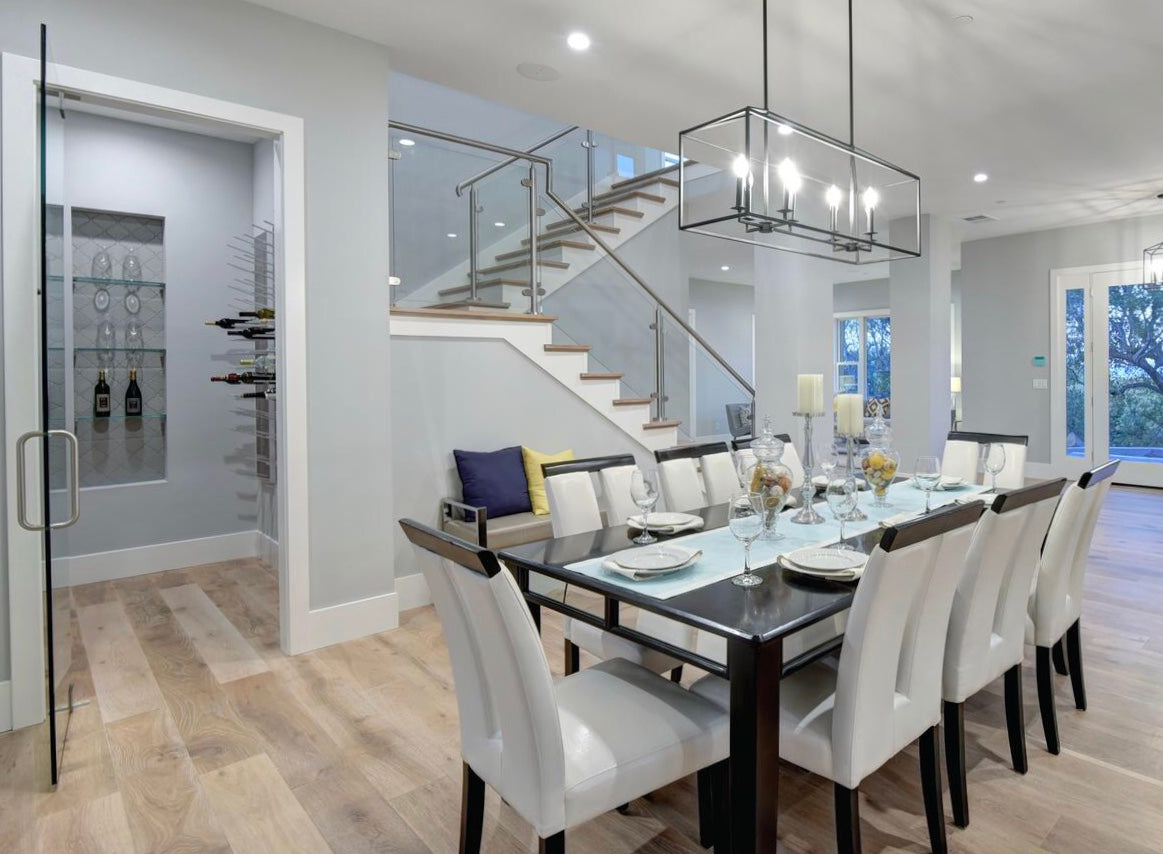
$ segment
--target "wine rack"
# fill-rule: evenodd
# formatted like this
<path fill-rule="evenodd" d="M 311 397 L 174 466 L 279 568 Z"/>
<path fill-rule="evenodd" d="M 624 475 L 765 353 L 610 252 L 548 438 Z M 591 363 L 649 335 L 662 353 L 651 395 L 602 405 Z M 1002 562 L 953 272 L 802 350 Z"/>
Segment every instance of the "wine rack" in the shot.
<path fill-rule="evenodd" d="M 229 287 L 236 295 L 226 316 L 216 321 L 207 321 L 207 325 L 218 326 L 231 345 L 230 354 L 237 365 L 223 376 L 213 377 L 240 402 L 231 411 L 245 420 L 235 429 L 254 437 L 254 453 L 245 457 L 253 463 L 253 470 L 247 472 L 269 485 L 276 481 L 276 440 L 275 323 L 276 283 L 274 259 L 275 250 L 273 224 L 252 225 L 249 233 L 238 235 L 227 245 L 232 254 L 230 266 L 239 273 Z"/>

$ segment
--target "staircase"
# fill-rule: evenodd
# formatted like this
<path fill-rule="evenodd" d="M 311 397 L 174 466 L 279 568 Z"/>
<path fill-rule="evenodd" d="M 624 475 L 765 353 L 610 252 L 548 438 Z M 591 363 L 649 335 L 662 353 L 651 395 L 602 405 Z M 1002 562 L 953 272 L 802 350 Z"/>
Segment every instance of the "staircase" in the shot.
<path fill-rule="evenodd" d="M 392 308 L 390 320 L 390 334 L 394 337 L 439 337 L 463 339 L 503 340 L 559 382 L 648 451 L 677 445 L 679 420 L 651 421 L 651 398 L 630 398 L 623 395 L 621 384 L 622 374 L 614 372 L 594 372 L 589 370 L 589 347 L 585 345 L 552 343 L 552 331 L 556 316 L 492 312 L 477 306 L 470 310 L 444 305 L 438 308 Z"/>
<path fill-rule="evenodd" d="M 529 238 L 519 239 L 519 233 L 500 241 L 492 247 L 495 264 L 478 270 L 477 302 L 470 301 L 468 263 L 462 264 L 416 291 L 410 301 L 414 303 L 426 296 L 435 299 L 427 307 L 437 309 L 459 309 L 490 312 L 515 310 L 522 311 L 527 307 L 530 270 Z M 593 198 L 594 211 L 591 226 L 614 251 L 677 207 L 679 182 L 673 177 L 679 167 L 673 166 L 611 184 L 608 190 Z M 543 298 L 563 287 L 603 258 L 605 254 L 572 219 L 563 218 L 542 226 L 538 236 L 538 260 Z M 586 205 L 573 208 L 580 217 L 586 217 Z M 448 281 L 457 277 L 463 281 Z"/>

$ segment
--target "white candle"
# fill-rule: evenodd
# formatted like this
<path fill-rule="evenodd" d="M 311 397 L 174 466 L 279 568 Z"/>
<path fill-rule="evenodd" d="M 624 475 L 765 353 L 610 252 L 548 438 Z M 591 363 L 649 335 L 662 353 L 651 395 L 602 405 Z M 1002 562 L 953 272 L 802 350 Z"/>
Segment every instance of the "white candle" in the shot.
<path fill-rule="evenodd" d="M 842 394 L 837 396 L 837 426 L 839 434 L 846 436 L 853 436 L 860 435 L 863 431 L 863 399 L 861 394 Z"/>
<path fill-rule="evenodd" d="M 823 374 L 799 374 L 797 378 L 797 412 L 818 415 L 823 414 Z"/>

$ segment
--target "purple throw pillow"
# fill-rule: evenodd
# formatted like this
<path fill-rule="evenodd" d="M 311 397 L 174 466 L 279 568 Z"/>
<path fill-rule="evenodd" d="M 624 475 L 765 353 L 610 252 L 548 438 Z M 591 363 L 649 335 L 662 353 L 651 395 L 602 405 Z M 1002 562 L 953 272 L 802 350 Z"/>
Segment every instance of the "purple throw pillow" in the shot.
<path fill-rule="evenodd" d="M 457 450 L 453 451 L 462 487 L 463 500 L 470 505 L 486 507 L 489 518 L 532 511 L 523 459 L 520 445 L 491 452 L 480 452 Z"/>

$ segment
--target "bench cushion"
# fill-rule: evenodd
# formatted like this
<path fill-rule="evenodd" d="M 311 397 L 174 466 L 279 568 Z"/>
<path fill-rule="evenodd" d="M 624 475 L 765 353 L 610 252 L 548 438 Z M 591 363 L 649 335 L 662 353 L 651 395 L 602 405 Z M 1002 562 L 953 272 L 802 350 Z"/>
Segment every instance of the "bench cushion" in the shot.
<path fill-rule="evenodd" d="M 493 549 L 501 549 L 552 537 L 552 525 L 550 516 L 535 515 L 531 512 L 523 512 L 494 518 L 490 516 L 486 521 L 488 548 Z M 477 532 L 475 523 L 452 519 L 445 519 L 443 525 L 445 532 L 471 542 L 477 542 Z"/>

